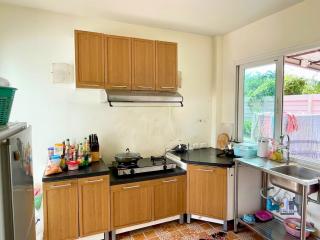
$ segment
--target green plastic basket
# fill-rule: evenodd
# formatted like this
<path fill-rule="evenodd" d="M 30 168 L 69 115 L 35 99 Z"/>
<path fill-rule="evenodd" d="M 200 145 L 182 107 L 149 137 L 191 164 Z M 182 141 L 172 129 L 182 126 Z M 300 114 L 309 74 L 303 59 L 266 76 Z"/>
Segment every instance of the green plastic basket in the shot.
<path fill-rule="evenodd" d="M 11 109 L 16 89 L 17 88 L 7 87 L 0 87 L 0 125 L 5 125 L 8 123 L 11 111 Z"/>

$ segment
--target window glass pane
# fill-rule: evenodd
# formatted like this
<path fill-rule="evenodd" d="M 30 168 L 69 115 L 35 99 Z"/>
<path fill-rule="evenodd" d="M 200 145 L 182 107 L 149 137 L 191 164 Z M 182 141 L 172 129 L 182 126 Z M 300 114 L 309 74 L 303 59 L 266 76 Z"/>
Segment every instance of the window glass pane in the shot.
<path fill-rule="evenodd" d="M 285 75 L 284 78 L 284 88 L 283 111 L 283 132 L 289 135 L 291 140 L 290 147 L 290 154 L 296 157 L 307 159 L 320 159 L 320 70 L 316 70 L 308 68 L 301 67 L 298 65 L 287 64 L 286 63 L 284 70 Z"/>
<path fill-rule="evenodd" d="M 276 85 L 276 63 L 256 67 L 248 68 L 244 69 L 244 78 L 243 85 L 244 92 L 243 127 L 242 131 L 243 135 L 243 140 L 246 142 L 256 142 L 259 137 L 273 138 L 274 134 L 275 91 Z"/>

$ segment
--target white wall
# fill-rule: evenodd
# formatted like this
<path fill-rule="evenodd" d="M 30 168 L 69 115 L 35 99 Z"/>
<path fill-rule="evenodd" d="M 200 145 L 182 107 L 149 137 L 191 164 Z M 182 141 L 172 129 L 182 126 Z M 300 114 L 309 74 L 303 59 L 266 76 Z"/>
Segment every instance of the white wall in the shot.
<path fill-rule="evenodd" d="M 46 162 L 47 147 L 66 138 L 82 140 L 87 135 L 94 132 L 98 134 L 103 155 L 107 161 L 111 161 L 114 154 L 130 147 L 132 151 L 137 151 L 146 156 L 153 154 L 162 154 L 167 145 L 179 139 L 191 142 L 203 142 L 210 143 L 211 129 L 211 108 L 213 52 L 211 37 L 129 24 L 105 20 L 62 15 L 49 12 L 25 8 L 14 7 L 7 5 L 0 5 L 0 75 L 10 80 L 13 86 L 18 88 L 14 102 L 11 120 L 26 121 L 33 126 L 33 149 L 35 181 L 40 182 Z M 182 88 L 178 91 L 185 97 L 184 108 L 153 107 L 131 108 L 111 108 L 104 104 L 100 103 L 101 90 L 75 89 L 74 84 L 53 84 L 51 80 L 51 62 L 62 62 L 74 64 L 74 29 L 79 29 L 121 35 L 178 42 L 178 66 L 182 74 Z"/>
<path fill-rule="evenodd" d="M 320 33 L 319 28 L 320 16 L 319 12 L 320 6 L 320 0 L 306 0 L 301 3 L 248 25 L 244 27 L 223 36 L 222 44 L 223 52 L 222 64 L 220 64 L 222 73 L 221 84 L 215 83 L 218 87 L 217 92 L 222 92 L 222 99 L 219 103 L 222 105 L 221 109 L 216 108 L 216 115 L 221 115 L 221 121 L 216 124 L 217 130 L 224 122 L 234 122 L 236 68 L 235 67 L 237 63 L 242 63 L 249 62 L 253 60 L 261 60 L 267 57 L 275 56 L 292 51 L 303 50 L 303 48 L 320 47 Z M 311 203 L 310 206 L 309 216 L 317 225 L 320 229 L 320 206 Z"/>

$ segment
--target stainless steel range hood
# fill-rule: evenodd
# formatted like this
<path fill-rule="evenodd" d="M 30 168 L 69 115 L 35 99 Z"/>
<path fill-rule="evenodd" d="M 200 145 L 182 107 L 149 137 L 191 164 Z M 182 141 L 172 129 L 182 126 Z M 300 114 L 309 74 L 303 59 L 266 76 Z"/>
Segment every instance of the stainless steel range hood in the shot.
<path fill-rule="evenodd" d="M 114 107 L 113 103 L 161 103 L 168 104 L 177 105 L 183 107 L 183 98 L 179 93 L 175 92 L 150 91 L 134 91 L 114 90 L 106 90 L 107 97 L 107 101 L 109 102 L 110 107 Z"/>

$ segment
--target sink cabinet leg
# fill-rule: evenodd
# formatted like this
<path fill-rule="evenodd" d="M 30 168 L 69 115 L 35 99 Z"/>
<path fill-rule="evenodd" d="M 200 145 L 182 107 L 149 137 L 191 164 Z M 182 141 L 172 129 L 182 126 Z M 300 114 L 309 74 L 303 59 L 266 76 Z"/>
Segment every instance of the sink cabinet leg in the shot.
<path fill-rule="evenodd" d="M 223 224 L 223 230 L 224 232 L 228 232 L 228 222 L 226 219 Z"/>
<path fill-rule="evenodd" d="M 239 168 L 239 164 L 236 160 L 235 162 L 234 177 L 234 231 L 235 233 L 238 232 L 238 188 Z"/>
<path fill-rule="evenodd" d="M 116 240 L 116 234 L 115 230 L 113 231 L 111 231 L 111 240 Z"/>
<path fill-rule="evenodd" d="M 262 185 L 263 191 L 266 197 L 268 194 L 268 174 L 264 172 L 262 172 Z M 265 209 L 266 211 L 267 201 L 267 200 L 261 197 L 261 209 Z"/>
<path fill-rule="evenodd" d="M 183 224 L 184 222 L 184 214 L 181 214 L 179 220 L 179 224 Z"/>
<path fill-rule="evenodd" d="M 302 193 L 301 211 L 301 233 L 300 238 L 301 240 L 305 240 L 306 238 L 306 225 L 307 203 L 308 199 L 307 192 L 307 187 L 305 186 L 303 186 Z"/>
<path fill-rule="evenodd" d="M 186 221 L 189 225 L 191 222 L 191 214 L 187 214 L 187 219 Z"/>

